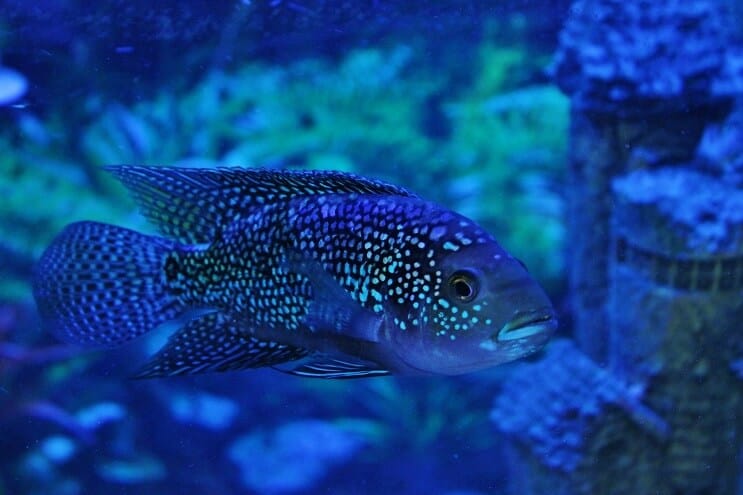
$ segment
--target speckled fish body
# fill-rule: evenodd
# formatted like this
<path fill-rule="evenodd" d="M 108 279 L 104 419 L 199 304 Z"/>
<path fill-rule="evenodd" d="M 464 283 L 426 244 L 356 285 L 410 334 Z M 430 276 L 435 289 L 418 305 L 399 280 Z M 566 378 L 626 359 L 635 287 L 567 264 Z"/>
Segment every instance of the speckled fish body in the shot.
<path fill-rule="evenodd" d="M 301 375 L 334 378 L 388 374 L 460 374 L 519 358 L 540 349 L 556 326 L 554 311 L 545 294 L 517 260 L 504 251 L 492 237 L 472 221 L 391 184 L 338 172 L 298 172 L 249 169 L 180 169 L 121 166 L 110 169 L 133 193 L 146 215 L 166 237 L 148 236 L 110 225 L 87 222 L 70 225 L 46 251 L 39 263 L 33 289 L 40 311 L 58 335 L 67 340 L 88 345 L 117 346 L 163 323 L 199 311 L 141 371 L 140 376 L 157 376 L 270 366 Z"/>

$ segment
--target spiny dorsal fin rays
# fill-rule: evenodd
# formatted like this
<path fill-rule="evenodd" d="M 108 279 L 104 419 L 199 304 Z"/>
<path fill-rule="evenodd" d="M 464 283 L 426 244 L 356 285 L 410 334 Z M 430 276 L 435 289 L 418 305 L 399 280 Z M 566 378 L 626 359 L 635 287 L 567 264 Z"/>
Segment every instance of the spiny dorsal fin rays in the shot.
<path fill-rule="evenodd" d="M 268 203 L 293 197 L 311 195 L 359 193 L 416 197 L 413 193 L 395 185 L 342 172 L 324 171 L 295 171 L 264 169 L 227 168 L 207 169 L 119 165 L 105 167 L 129 189 L 145 215 L 165 235 L 186 243 L 197 244 L 210 242 L 219 230 L 236 218 Z"/>

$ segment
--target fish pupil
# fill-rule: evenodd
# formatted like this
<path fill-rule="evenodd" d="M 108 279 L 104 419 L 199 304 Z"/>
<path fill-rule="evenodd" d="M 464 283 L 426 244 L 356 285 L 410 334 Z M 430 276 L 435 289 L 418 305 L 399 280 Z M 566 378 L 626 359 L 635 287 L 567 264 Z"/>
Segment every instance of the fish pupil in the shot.
<path fill-rule="evenodd" d="M 471 297 L 473 291 L 472 287 L 462 280 L 458 280 L 455 284 L 455 292 L 459 298 L 464 299 Z"/>
<path fill-rule="evenodd" d="M 478 288 L 477 278 L 472 273 L 465 271 L 456 272 L 450 279 L 449 284 L 454 295 L 460 302 L 470 302 L 477 296 Z"/>

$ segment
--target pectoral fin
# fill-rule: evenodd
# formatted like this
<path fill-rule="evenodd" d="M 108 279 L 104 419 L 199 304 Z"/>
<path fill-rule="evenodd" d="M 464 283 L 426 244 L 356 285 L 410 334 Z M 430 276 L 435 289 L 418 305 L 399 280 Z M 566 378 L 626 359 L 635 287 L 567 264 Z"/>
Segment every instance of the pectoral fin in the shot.
<path fill-rule="evenodd" d="M 303 275 L 309 279 L 312 289 L 312 302 L 303 322 L 312 333 L 322 333 L 360 340 L 368 342 L 378 342 L 378 334 L 383 318 L 363 306 L 351 296 L 329 272 L 325 270 L 320 262 L 297 252 L 285 252 L 284 261 L 284 269 Z"/>
<path fill-rule="evenodd" d="M 381 368 L 375 363 L 348 357 L 340 358 L 336 358 L 322 354 L 315 354 L 301 361 L 298 365 L 291 367 L 279 366 L 275 368 L 283 372 L 297 376 L 330 379 L 341 379 L 358 378 L 389 375 L 389 371 Z"/>

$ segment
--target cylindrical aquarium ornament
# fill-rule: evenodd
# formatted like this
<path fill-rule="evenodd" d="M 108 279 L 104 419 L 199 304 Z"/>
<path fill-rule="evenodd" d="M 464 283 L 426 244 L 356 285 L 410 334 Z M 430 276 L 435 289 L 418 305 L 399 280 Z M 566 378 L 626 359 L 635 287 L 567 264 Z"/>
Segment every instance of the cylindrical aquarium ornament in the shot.
<path fill-rule="evenodd" d="M 740 334 L 743 303 L 743 112 L 729 113 L 743 92 L 743 55 L 727 3 L 710 0 L 655 2 L 648 0 L 579 0 L 574 3 L 551 71 L 559 87 L 571 97 L 571 150 L 568 187 L 571 284 L 576 338 L 579 350 L 564 342 L 553 343 L 545 359 L 514 372 L 496 402 L 492 416 L 496 427 L 510 439 L 511 493 L 522 495 L 584 494 L 725 495 L 739 494 L 743 417 L 743 339 Z"/>
<path fill-rule="evenodd" d="M 723 118 L 729 110 L 733 96 L 743 88 L 743 67 L 740 50 L 733 41 L 735 29 L 724 2 L 710 0 L 657 2 L 650 0 L 580 0 L 573 3 L 551 71 L 558 86 L 571 97 L 571 113 L 568 218 L 571 242 L 569 275 L 573 294 L 575 332 L 580 348 L 599 363 L 606 363 L 608 346 L 608 326 L 606 310 L 608 282 L 609 222 L 611 207 L 611 180 L 616 175 L 630 170 L 690 161 L 706 124 Z"/>
<path fill-rule="evenodd" d="M 663 452 L 661 469 L 667 474 L 670 488 L 678 493 L 733 494 L 737 485 L 743 416 L 743 396 L 740 377 L 735 374 L 736 364 L 743 354 L 740 324 L 743 319 L 743 191 L 721 180 L 688 168 L 676 167 L 652 171 L 637 171 L 614 181 L 615 203 L 613 217 L 609 319 L 611 338 L 609 368 L 617 376 L 645 390 L 645 402 L 669 423 L 669 441 Z"/>

